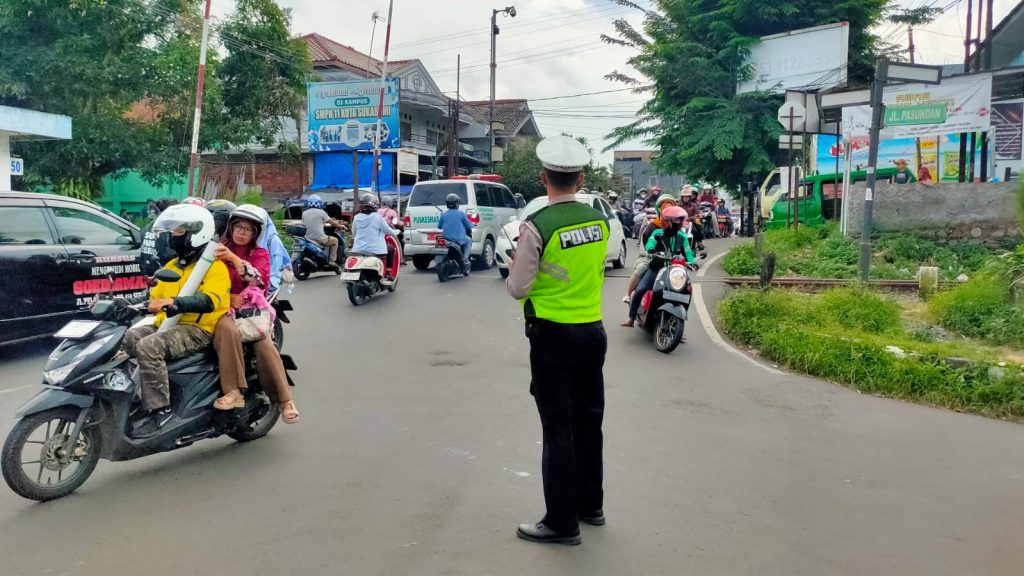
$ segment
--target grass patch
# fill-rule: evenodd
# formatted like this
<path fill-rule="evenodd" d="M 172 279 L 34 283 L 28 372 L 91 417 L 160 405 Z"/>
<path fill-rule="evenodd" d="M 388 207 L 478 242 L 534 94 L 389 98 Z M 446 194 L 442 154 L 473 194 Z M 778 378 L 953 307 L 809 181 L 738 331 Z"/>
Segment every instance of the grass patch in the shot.
<path fill-rule="evenodd" d="M 774 252 L 776 256 L 776 277 L 789 277 L 856 279 L 859 247 L 855 241 L 843 239 L 835 222 L 818 227 L 804 226 L 795 231 L 789 229 L 765 231 L 763 252 Z M 940 270 L 940 277 L 945 280 L 956 280 L 961 274 L 974 275 L 996 252 L 981 246 L 962 243 L 941 244 L 932 240 L 911 234 L 882 234 L 875 240 L 871 276 L 875 279 L 914 279 L 920 266 L 937 266 Z M 736 247 L 723 260 L 723 269 L 733 276 L 757 276 L 761 270 L 761 260 L 754 255 L 753 245 L 748 243 Z"/>
<path fill-rule="evenodd" d="M 806 294 L 783 290 L 738 290 L 720 304 L 720 318 L 726 332 L 737 341 L 757 349 L 761 355 L 797 371 L 824 378 L 867 392 L 922 402 L 994 417 L 1024 420 L 1024 371 L 1018 364 L 992 369 L 993 358 L 998 358 L 999 351 L 970 342 L 935 342 L 931 334 L 921 329 L 909 332 L 903 326 L 899 305 L 888 297 L 855 288 L 841 288 L 818 294 Z M 951 367 L 944 359 L 959 356 L 973 361 L 966 367 Z M 896 353 L 886 350 L 894 345 L 903 352 Z"/>
<path fill-rule="evenodd" d="M 938 294 L 929 303 L 929 310 L 934 320 L 944 327 L 968 337 L 981 339 L 992 344 L 1024 345 L 1024 312 L 1014 300 L 1008 283 L 996 275 L 985 273 L 949 291 Z"/>

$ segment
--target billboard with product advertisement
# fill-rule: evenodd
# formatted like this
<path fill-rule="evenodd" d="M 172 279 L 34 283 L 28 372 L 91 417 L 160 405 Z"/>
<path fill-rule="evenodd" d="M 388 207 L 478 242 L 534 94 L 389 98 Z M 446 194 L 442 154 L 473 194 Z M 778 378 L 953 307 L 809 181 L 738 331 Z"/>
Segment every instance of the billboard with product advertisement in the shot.
<path fill-rule="evenodd" d="M 920 138 L 920 166 L 917 161 L 917 153 L 918 139 L 912 138 L 884 139 L 880 141 L 877 166 L 881 168 L 891 168 L 900 160 L 905 161 L 910 169 L 922 182 L 958 181 L 960 152 L 960 135 L 956 133 L 939 136 Z M 820 174 L 831 174 L 837 172 L 837 159 L 839 173 L 843 170 L 843 152 L 842 139 L 832 135 L 816 135 L 815 171 Z M 864 170 L 868 163 L 869 140 L 867 136 L 855 136 L 851 138 L 852 158 L 852 170 Z M 980 139 L 976 139 L 975 162 L 975 174 L 979 174 L 981 160 Z M 971 139 L 967 137 L 968 149 Z"/>
<path fill-rule="evenodd" d="M 325 152 L 363 150 L 370 150 L 374 148 L 381 83 L 379 79 L 342 82 L 308 83 L 307 95 L 309 126 L 309 148 L 311 152 Z M 399 95 L 400 83 L 399 78 L 388 78 L 385 83 L 381 129 L 381 149 L 398 149 L 400 145 Z"/>
<path fill-rule="evenodd" d="M 880 138 L 890 139 L 940 136 L 951 133 L 988 131 L 991 124 L 991 105 L 992 77 L 988 73 L 969 76 L 946 78 L 939 85 L 903 84 L 888 86 L 884 89 L 883 100 L 887 109 L 935 104 L 945 104 L 947 108 L 945 121 L 927 124 L 898 125 L 883 127 Z M 843 108 L 843 124 L 854 137 L 868 136 L 871 122 L 871 106 L 852 106 Z"/>

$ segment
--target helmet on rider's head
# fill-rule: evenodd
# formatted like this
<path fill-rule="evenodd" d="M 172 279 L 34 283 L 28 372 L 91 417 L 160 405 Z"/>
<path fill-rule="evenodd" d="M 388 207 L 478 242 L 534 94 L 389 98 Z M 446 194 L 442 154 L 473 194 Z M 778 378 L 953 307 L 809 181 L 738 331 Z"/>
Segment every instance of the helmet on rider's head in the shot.
<path fill-rule="evenodd" d="M 693 187 L 688 185 L 688 186 L 684 187 L 680 192 L 681 198 L 692 197 L 693 195 Z"/>
<path fill-rule="evenodd" d="M 385 197 L 382 201 L 383 206 L 389 207 L 390 208 L 394 208 L 395 204 L 395 199 L 392 197 Z"/>
<path fill-rule="evenodd" d="M 206 209 L 195 205 L 185 204 L 180 204 L 169 207 L 161 213 L 153 223 L 153 232 L 170 232 L 169 245 L 182 260 L 190 260 L 201 253 L 206 244 L 215 238 L 215 226 L 213 215 Z"/>
<path fill-rule="evenodd" d="M 613 192 L 609 192 L 608 197 L 610 200 L 614 200 L 618 199 L 618 195 L 616 192 L 612 191 Z"/>
<path fill-rule="evenodd" d="M 206 209 L 212 214 L 215 225 L 215 232 L 216 236 L 220 236 L 224 234 L 230 214 L 237 207 L 234 203 L 224 199 L 215 199 L 206 203 Z"/>
<path fill-rule="evenodd" d="M 666 207 L 662 214 L 662 219 L 667 222 L 677 221 L 681 223 L 686 217 L 686 213 L 684 209 L 674 205 Z"/>
<path fill-rule="evenodd" d="M 190 196 L 182 200 L 181 204 L 191 205 L 195 205 L 201 207 L 206 207 L 206 201 L 202 198 L 194 196 Z"/>
<path fill-rule="evenodd" d="M 651 188 L 651 193 L 657 195 L 661 193 L 662 192 L 662 188 L 661 187 L 656 185 Z"/>
<path fill-rule="evenodd" d="M 724 205 L 725 203 L 725 199 L 721 198 L 719 198 L 718 201 L 718 205 Z"/>
<path fill-rule="evenodd" d="M 460 196 L 454 193 L 450 193 L 452 194 L 447 195 L 445 202 L 446 206 L 450 209 L 457 209 L 460 204 Z"/>
<path fill-rule="evenodd" d="M 637 191 L 637 195 L 640 196 L 645 196 L 648 194 L 648 190 L 646 188 L 642 188 Z"/>
<path fill-rule="evenodd" d="M 658 197 L 655 206 L 657 211 L 661 211 L 663 205 L 669 203 L 672 205 L 676 205 L 677 202 L 675 198 L 669 194 L 663 194 Z"/>
<path fill-rule="evenodd" d="M 713 190 L 713 186 L 709 183 L 704 183 L 702 187 L 703 190 Z"/>
<path fill-rule="evenodd" d="M 317 209 L 321 209 L 324 207 L 324 203 L 319 195 L 313 194 L 308 197 L 305 201 L 304 206 L 307 209 L 315 208 Z"/>
<path fill-rule="evenodd" d="M 364 194 L 360 199 L 360 211 L 364 213 L 368 213 L 376 211 L 378 207 L 377 204 L 377 199 L 374 195 L 370 194 Z"/>
<path fill-rule="evenodd" d="M 266 211 L 259 207 L 251 204 L 244 204 L 239 206 L 231 212 L 227 222 L 227 232 L 229 239 L 231 227 L 237 222 L 243 220 L 247 221 L 255 227 L 255 232 L 250 242 L 258 243 L 264 230 Z"/>

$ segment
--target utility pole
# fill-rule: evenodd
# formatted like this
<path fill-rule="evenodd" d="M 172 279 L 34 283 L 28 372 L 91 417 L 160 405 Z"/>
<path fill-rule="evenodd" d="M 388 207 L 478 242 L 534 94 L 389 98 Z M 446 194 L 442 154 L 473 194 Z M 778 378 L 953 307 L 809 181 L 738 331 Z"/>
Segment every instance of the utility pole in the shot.
<path fill-rule="evenodd" d="M 392 24 L 393 6 L 394 0 L 390 0 L 387 21 L 384 55 L 381 73 L 380 91 L 378 105 L 373 162 L 372 172 L 373 178 L 373 186 L 379 202 L 381 198 L 379 179 L 379 161 L 381 150 L 381 126 L 387 78 L 388 61 Z"/>
<path fill-rule="evenodd" d="M 967 0 L 966 21 L 964 49 L 964 72 L 969 73 L 971 69 L 970 56 L 970 51 L 972 43 L 972 30 L 973 0 Z M 959 134 L 958 182 L 966 182 L 967 135 L 964 131 Z"/>
<path fill-rule="evenodd" d="M 514 5 L 503 9 L 492 9 L 492 15 L 490 23 L 491 28 L 490 33 L 490 57 L 490 88 L 489 111 L 489 123 L 488 128 L 490 148 L 488 152 L 489 168 L 492 173 L 494 172 L 494 152 L 495 144 L 494 121 L 496 78 L 496 37 L 499 32 L 497 25 L 497 15 L 500 13 L 506 13 L 511 17 L 515 17 L 517 13 Z"/>
<path fill-rule="evenodd" d="M 888 78 L 888 62 L 882 58 L 877 61 L 874 81 L 872 85 L 871 96 L 872 118 L 869 139 L 869 156 L 867 169 L 862 232 L 860 242 L 859 269 L 861 280 L 865 282 L 869 279 L 869 274 L 872 255 L 872 241 L 871 237 L 873 226 L 872 220 L 873 198 L 876 181 L 876 169 L 881 126 L 884 112 L 883 91 Z"/>
<path fill-rule="evenodd" d="M 460 89 L 461 67 L 461 54 L 457 55 L 457 82 L 456 97 L 454 102 L 449 101 L 449 112 L 451 119 L 451 124 L 448 151 L 448 168 L 447 179 L 458 174 L 459 161 L 458 144 L 458 126 L 460 110 Z"/>
<path fill-rule="evenodd" d="M 911 64 L 915 64 L 915 48 L 913 36 L 913 24 L 908 24 L 908 38 L 909 60 Z M 919 137 L 915 137 L 915 166 L 919 174 L 922 163 L 921 142 Z M 936 155 L 936 171 L 938 174 L 938 167 L 939 159 Z"/>
<path fill-rule="evenodd" d="M 198 148 L 201 118 L 202 101 L 204 89 L 206 66 L 206 58 L 209 36 L 210 16 L 212 0 L 206 0 L 205 6 L 200 49 L 200 56 L 197 81 L 197 87 L 190 158 L 188 185 L 188 196 L 192 197 L 195 193 L 195 174 L 198 164 L 199 157 Z"/>

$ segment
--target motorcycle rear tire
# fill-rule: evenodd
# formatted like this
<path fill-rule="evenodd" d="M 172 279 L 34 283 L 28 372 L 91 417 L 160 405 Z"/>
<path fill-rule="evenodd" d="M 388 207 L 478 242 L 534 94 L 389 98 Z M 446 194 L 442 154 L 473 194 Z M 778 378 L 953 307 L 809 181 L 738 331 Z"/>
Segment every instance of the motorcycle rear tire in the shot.
<path fill-rule="evenodd" d="M 447 282 L 450 278 L 449 260 L 444 259 L 435 266 L 438 278 L 441 283 Z"/>
<path fill-rule="evenodd" d="M 269 408 L 268 413 L 255 423 L 256 425 L 239 431 L 231 432 L 227 434 L 230 438 L 242 443 L 247 442 L 261 438 L 267 435 L 276 424 L 279 419 L 280 413 L 279 406 L 275 404 L 271 404 Z"/>
<path fill-rule="evenodd" d="M 658 318 L 653 335 L 656 349 L 660 352 L 667 354 L 671 353 L 677 347 L 681 341 L 684 325 L 684 321 L 666 311 L 662 310 Z M 669 324 L 666 335 L 666 323 Z"/>
<path fill-rule="evenodd" d="M 303 281 L 308 279 L 311 273 L 311 270 L 308 264 L 304 261 L 300 261 L 294 268 L 293 272 L 295 276 L 299 281 Z"/>
<path fill-rule="evenodd" d="M 22 462 L 22 455 L 26 442 L 34 431 L 42 425 L 55 420 L 61 420 L 74 424 L 79 414 L 79 407 L 62 406 L 24 417 L 15 424 L 4 444 L 0 458 L 0 466 L 5 481 L 14 492 L 25 498 L 41 502 L 57 499 L 71 494 L 86 481 L 94 470 L 99 459 L 102 446 L 98 427 L 82 429 L 81 434 L 85 439 L 88 448 L 85 456 L 79 462 L 79 467 L 74 476 L 67 481 L 57 485 L 41 485 L 33 481 L 26 475 Z"/>
<path fill-rule="evenodd" d="M 363 281 L 351 282 L 347 283 L 347 291 L 350 302 L 355 306 L 359 306 L 369 301 L 370 297 Z"/>

